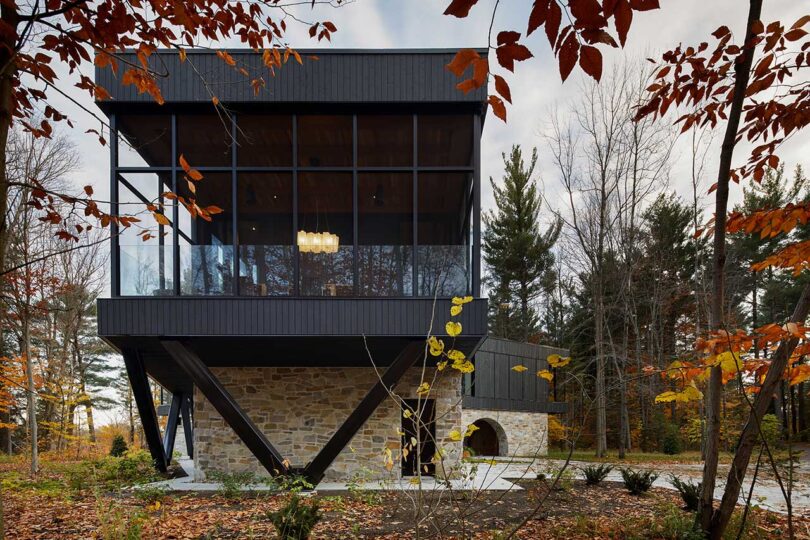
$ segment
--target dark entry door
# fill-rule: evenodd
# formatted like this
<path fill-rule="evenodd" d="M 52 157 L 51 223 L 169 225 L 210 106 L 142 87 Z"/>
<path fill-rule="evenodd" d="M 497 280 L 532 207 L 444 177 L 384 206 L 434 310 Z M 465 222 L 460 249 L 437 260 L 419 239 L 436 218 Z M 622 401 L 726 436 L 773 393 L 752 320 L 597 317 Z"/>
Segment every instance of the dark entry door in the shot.
<path fill-rule="evenodd" d="M 497 433 L 493 426 L 487 421 L 479 420 L 473 423 L 478 429 L 473 432 L 469 437 L 465 438 L 464 445 L 471 450 L 474 456 L 500 456 L 499 442 Z"/>
<path fill-rule="evenodd" d="M 402 471 L 402 476 L 417 476 L 417 454 L 420 455 L 422 475 L 435 475 L 435 465 L 432 461 L 436 451 L 435 438 L 435 401 L 431 399 L 424 400 L 406 399 L 404 404 L 412 410 L 418 412 L 409 418 L 402 417 L 402 446 L 403 450 Z M 417 439 L 417 427 L 419 427 L 420 434 L 418 438 L 420 448 L 414 443 Z M 420 414 L 420 421 L 415 417 Z M 416 408 L 421 406 L 421 412 Z"/>

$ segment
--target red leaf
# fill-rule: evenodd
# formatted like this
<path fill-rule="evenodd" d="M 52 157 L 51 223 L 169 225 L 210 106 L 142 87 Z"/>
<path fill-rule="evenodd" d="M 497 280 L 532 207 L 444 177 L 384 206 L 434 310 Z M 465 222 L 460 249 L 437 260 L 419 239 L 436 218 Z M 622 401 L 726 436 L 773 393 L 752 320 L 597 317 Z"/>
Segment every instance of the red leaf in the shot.
<path fill-rule="evenodd" d="M 602 73 L 602 54 L 597 48 L 587 45 L 581 47 L 579 62 L 583 70 L 589 75 L 593 77 L 596 81 L 600 81 Z"/>
<path fill-rule="evenodd" d="M 520 37 L 520 33 L 515 31 L 500 31 L 497 36 L 497 42 L 499 46 L 509 44 L 516 43 Z"/>
<path fill-rule="evenodd" d="M 546 22 L 547 16 L 549 9 L 549 0 L 535 0 L 530 14 L 528 23 L 527 36 Z M 556 3 L 556 0 L 550 0 L 552 1 Z"/>
<path fill-rule="evenodd" d="M 326 21 L 322 23 L 324 27 L 330 31 L 331 32 L 336 32 L 337 30 L 336 26 L 331 22 L 330 21 Z"/>
<path fill-rule="evenodd" d="M 637 11 L 646 11 L 660 9 L 659 0 L 630 0 L 630 4 L 633 9 Z"/>
<path fill-rule="evenodd" d="M 186 160 L 183 154 L 182 153 L 179 157 L 179 163 L 185 172 L 187 172 L 190 170 L 190 166 Z"/>
<path fill-rule="evenodd" d="M 788 41 L 797 41 L 808 34 L 806 30 L 799 28 L 788 31 L 784 36 Z"/>
<path fill-rule="evenodd" d="M 545 25 L 545 29 L 547 37 L 551 46 L 554 47 L 560 27 L 562 19 L 562 12 L 556 0 L 552 0 L 550 4 Z"/>
<path fill-rule="evenodd" d="M 505 79 L 498 75 L 494 75 L 495 87 L 496 91 L 507 101 L 512 104 L 511 92 L 509 87 Z"/>
<path fill-rule="evenodd" d="M 496 54 L 499 64 L 510 71 L 514 71 L 514 62 L 527 60 L 533 56 L 529 49 L 523 45 L 515 43 L 503 45 L 496 49 Z"/>
<path fill-rule="evenodd" d="M 722 25 L 724 26 L 721 26 L 711 34 L 713 36 L 718 39 L 720 39 L 731 33 L 731 32 L 728 26 Z"/>
<path fill-rule="evenodd" d="M 488 58 L 479 58 L 473 62 L 473 75 L 472 79 L 474 83 L 476 88 L 483 86 L 486 82 L 489 71 Z"/>
<path fill-rule="evenodd" d="M 467 17 L 471 8 L 477 3 L 477 0 L 452 0 L 451 4 L 445 9 L 444 15 L 452 15 L 461 18 Z"/>
<path fill-rule="evenodd" d="M 466 94 L 475 89 L 478 88 L 473 80 L 474 79 L 466 79 L 456 85 L 456 88 Z"/>
<path fill-rule="evenodd" d="M 499 97 L 492 95 L 488 96 L 488 102 L 493 109 L 493 113 L 504 122 L 508 121 L 507 120 L 505 104 L 503 102 Z"/>
<path fill-rule="evenodd" d="M 88 185 L 86 186 L 84 186 L 84 190 L 87 195 L 87 196 L 92 197 L 93 194 L 93 190 L 92 186 Z"/>
<path fill-rule="evenodd" d="M 560 73 L 563 81 L 565 81 L 570 74 L 576 64 L 579 50 L 579 43 L 576 38 L 576 34 L 572 31 L 566 39 L 560 49 L 559 56 Z"/>
<path fill-rule="evenodd" d="M 796 21 L 791 27 L 791 29 L 795 29 L 800 28 L 807 24 L 810 20 L 810 15 L 805 15 Z"/>
<path fill-rule="evenodd" d="M 601 12 L 601 6 L 597 0 L 569 0 L 569 9 L 574 19 L 574 22 L 577 28 L 600 28 L 606 26 L 607 22 Z"/>
<path fill-rule="evenodd" d="M 618 0 L 614 12 L 614 21 L 621 45 L 624 46 L 626 42 L 628 32 L 632 22 L 633 14 L 628 0 Z"/>
<path fill-rule="evenodd" d="M 480 57 L 479 53 L 472 49 L 463 49 L 458 51 L 452 61 L 446 65 L 446 68 L 458 77 L 461 77 L 465 71 L 473 61 Z"/>

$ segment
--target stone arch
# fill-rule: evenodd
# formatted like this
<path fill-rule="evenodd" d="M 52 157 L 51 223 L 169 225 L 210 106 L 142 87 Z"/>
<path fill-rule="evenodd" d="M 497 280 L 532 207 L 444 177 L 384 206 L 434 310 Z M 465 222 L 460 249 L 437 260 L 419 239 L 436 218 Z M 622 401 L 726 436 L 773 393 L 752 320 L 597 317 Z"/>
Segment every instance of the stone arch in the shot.
<path fill-rule="evenodd" d="M 464 439 L 464 445 L 472 450 L 474 455 L 491 456 L 504 456 L 509 455 L 508 442 L 506 433 L 503 427 L 495 420 L 488 418 L 482 418 L 472 422 L 478 429 L 473 432 L 470 436 Z"/>

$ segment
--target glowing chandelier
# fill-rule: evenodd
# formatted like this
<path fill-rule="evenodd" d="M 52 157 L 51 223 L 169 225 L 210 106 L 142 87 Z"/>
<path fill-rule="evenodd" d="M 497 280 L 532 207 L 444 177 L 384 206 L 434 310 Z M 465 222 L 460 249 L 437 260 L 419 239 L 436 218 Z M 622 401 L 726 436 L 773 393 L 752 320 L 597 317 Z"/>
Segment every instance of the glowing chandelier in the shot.
<path fill-rule="evenodd" d="M 297 244 L 301 253 L 337 253 L 339 245 L 339 236 L 328 232 L 316 233 L 300 230 L 297 234 Z"/>

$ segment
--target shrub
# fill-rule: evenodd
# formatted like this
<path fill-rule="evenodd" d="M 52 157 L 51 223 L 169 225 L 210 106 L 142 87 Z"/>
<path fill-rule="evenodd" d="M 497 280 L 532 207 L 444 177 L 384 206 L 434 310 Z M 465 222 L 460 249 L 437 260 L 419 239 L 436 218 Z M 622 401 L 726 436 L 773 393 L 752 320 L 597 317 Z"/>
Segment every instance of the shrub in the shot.
<path fill-rule="evenodd" d="M 661 449 L 664 454 L 669 455 L 681 454 L 682 448 L 680 434 L 677 426 L 673 424 L 667 424 L 661 443 Z"/>
<path fill-rule="evenodd" d="M 286 505 L 278 511 L 267 514 L 268 518 L 273 524 L 277 531 L 280 539 L 285 540 L 304 540 L 308 539 L 312 530 L 322 517 L 317 502 L 313 501 L 308 504 L 302 503 L 302 499 L 294 493 L 288 500 Z"/>
<path fill-rule="evenodd" d="M 556 491 L 568 491 L 573 487 L 574 474 L 571 467 L 557 468 L 549 465 L 544 472 L 538 473 L 537 479 L 546 482 L 550 489 L 553 485 Z"/>
<path fill-rule="evenodd" d="M 621 472 L 624 484 L 630 493 L 634 495 L 640 495 L 648 491 L 652 486 L 654 482 L 658 477 L 658 474 L 653 471 L 638 471 L 630 469 L 622 469 Z"/>
<path fill-rule="evenodd" d="M 598 484 L 606 478 L 609 473 L 613 470 L 613 466 L 606 464 L 597 465 L 591 465 L 581 469 L 585 476 L 586 485 L 594 485 Z"/>
<path fill-rule="evenodd" d="M 134 490 L 133 496 L 144 504 L 153 504 L 156 502 L 162 502 L 168 496 L 168 489 L 162 486 L 145 486 Z"/>
<path fill-rule="evenodd" d="M 778 418 L 773 414 L 767 414 L 762 417 L 760 424 L 761 432 L 762 436 L 757 438 L 761 441 L 764 438 L 770 448 L 772 449 L 778 446 L 781 438 L 781 427 Z"/>
<path fill-rule="evenodd" d="M 700 497 L 700 493 L 702 485 L 700 482 L 696 482 L 690 479 L 684 481 L 672 474 L 671 479 L 672 483 L 680 495 L 685 505 L 685 509 L 693 512 L 698 510 Z"/>
<path fill-rule="evenodd" d="M 115 436 L 112 442 L 110 451 L 109 455 L 113 457 L 121 457 L 125 455 L 128 451 L 128 447 L 126 442 L 123 436 L 119 434 Z"/>
<path fill-rule="evenodd" d="M 221 496 L 230 499 L 237 498 L 241 490 L 255 482 L 255 475 L 250 472 L 227 473 L 218 471 L 211 471 L 208 475 L 211 480 L 220 484 L 218 492 Z"/>

